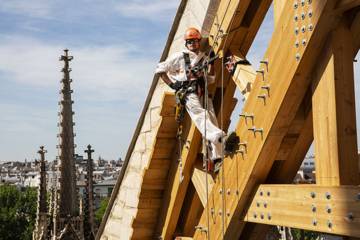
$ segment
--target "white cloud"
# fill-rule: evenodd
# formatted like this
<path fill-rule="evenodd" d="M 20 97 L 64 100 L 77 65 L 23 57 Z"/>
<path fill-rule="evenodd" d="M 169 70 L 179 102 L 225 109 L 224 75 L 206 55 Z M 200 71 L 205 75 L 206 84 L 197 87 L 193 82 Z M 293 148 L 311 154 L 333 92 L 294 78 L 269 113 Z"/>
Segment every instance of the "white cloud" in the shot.
<path fill-rule="evenodd" d="M 3 0 L 1 1 L 0 2 L 0 12 L 10 13 L 15 14 L 24 15 L 32 17 L 34 17 L 49 18 L 51 15 L 51 11 L 53 7 L 53 1 L 43 0 L 35 0 L 31 1 L 25 0 Z"/>
<path fill-rule="evenodd" d="M 129 99 L 138 97 L 143 98 L 139 93 L 145 93 L 152 80 L 153 74 L 153 70 L 157 61 L 156 59 L 142 58 L 131 53 L 133 46 L 123 46 L 77 47 L 70 48 L 70 54 L 74 56 L 74 60 L 70 63 L 72 69 L 71 76 L 74 80 L 74 85 L 75 91 L 80 91 L 83 98 L 105 100 L 114 100 Z M 0 42 L 0 51 L 3 55 L 0 59 L 0 73 L 3 73 L 9 79 L 14 81 L 32 86 L 49 87 L 59 87 L 59 82 L 62 77 L 61 69 L 64 64 L 57 59 L 63 52 L 64 47 L 59 45 L 48 43 L 33 39 L 26 39 L 19 37 L 9 37 Z"/>
<path fill-rule="evenodd" d="M 167 19 L 169 18 L 169 14 L 173 15 L 180 2 L 179 0 L 155 0 L 151 1 L 143 0 L 134 0 L 119 4 L 115 9 L 119 11 L 123 16 L 134 18 L 145 19 L 156 21 Z"/>

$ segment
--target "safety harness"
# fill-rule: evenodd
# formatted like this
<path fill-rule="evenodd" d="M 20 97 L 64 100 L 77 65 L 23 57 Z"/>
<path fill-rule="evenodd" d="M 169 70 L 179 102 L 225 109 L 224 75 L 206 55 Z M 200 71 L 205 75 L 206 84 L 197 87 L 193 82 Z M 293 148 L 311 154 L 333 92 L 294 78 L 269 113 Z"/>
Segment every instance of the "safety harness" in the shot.
<path fill-rule="evenodd" d="M 191 93 L 198 93 L 200 96 L 203 91 L 204 85 L 203 87 L 204 80 L 201 76 L 199 78 L 195 80 L 191 80 L 183 81 L 182 84 L 181 88 L 175 93 L 176 101 L 176 106 L 175 117 L 176 121 L 180 124 L 183 120 L 185 113 L 186 96 Z M 183 56 L 185 63 L 185 67 L 186 75 L 188 76 L 191 72 L 195 74 L 203 70 L 201 67 L 197 66 L 191 67 L 191 63 L 190 59 L 189 54 L 184 52 Z M 202 59 L 198 62 L 202 64 Z"/>

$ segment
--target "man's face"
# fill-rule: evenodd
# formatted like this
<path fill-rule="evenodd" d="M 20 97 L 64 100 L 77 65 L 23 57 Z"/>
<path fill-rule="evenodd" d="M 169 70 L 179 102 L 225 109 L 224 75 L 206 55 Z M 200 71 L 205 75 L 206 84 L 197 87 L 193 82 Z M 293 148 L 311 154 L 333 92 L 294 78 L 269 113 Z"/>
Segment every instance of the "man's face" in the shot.
<path fill-rule="evenodd" d="M 198 39 L 190 39 L 186 40 L 186 47 L 187 47 L 189 51 L 196 52 L 198 52 L 200 47 L 200 40 Z"/>

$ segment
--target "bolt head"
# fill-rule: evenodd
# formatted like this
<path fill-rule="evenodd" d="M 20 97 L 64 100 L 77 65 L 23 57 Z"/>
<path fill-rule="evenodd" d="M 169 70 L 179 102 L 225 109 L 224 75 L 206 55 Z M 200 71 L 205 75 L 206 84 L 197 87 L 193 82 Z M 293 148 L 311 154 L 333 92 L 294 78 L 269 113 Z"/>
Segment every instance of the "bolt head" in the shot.
<path fill-rule="evenodd" d="M 332 228 L 333 225 L 331 221 L 329 220 L 328 219 L 327 224 L 328 228 Z"/>
<path fill-rule="evenodd" d="M 346 219 L 349 221 L 353 221 L 354 220 L 354 216 L 352 212 L 350 212 L 349 214 L 348 212 Z"/>
<path fill-rule="evenodd" d="M 293 7 L 294 5 L 294 9 L 297 9 L 298 7 L 298 3 L 299 2 L 295 1 Z"/>
<path fill-rule="evenodd" d="M 316 197 L 316 193 L 315 192 L 311 192 L 310 194 L 311 198 L 315 198 Z"/>
<path fill-rule="evenodd" d="M 317 220 L 315 219 L 312 220 L 312 225 L 315 226 L 317 225 Z"/>
<path fill-rule="evenodd" d="M 330 200 L 331 198 L 331 194 L 328 192 L 326 192 L 325 195 L 326 199 Z"/>
<path fill-rule="evenodd" d="M 308 29 L 310 31 L 314 30 L 312 29 L 314 28 L 312 24 L 309 24 Z"/>
<path fill-rule="evenodd" d="M 306 29 L 305 25 L 304 27 L 303 25 L 301 28 L 302 33 L 305 33 Z"/>
<path fill-rule="evenodd" d="M 304 20 L 306 16 L 306 13 L 304 12 L 302 12 L 301 15 L 302 20 Z"/>
<path fill-rule="evenodd" d="M 300 41 L 296 40 L 295 45 L 296 48 L 300 47 L 299 46 L 299 42 Z"/>
<path fill-rule="evenodd" d="M 330 205 L 326 206 L 326 212 L 330 214 L 332 211 L 331 207 L 329 206 Z"/>
<path fill-rule="evenodd" d="M 312 212 L 316 212 L 316 206 L 314 205 L 313 204 L 311 208 Z"/>
<path fill-rule="evenodd" d="M 298 35 L 299 31 L 299 29 L 300 28 L 296 27 L 294 33 L 295 31 L 295 35 Z"/>
<path fill-rule="evenodd" d="M 313 13 L 311 9 L 308 13 L 308 16 L 311 18 L 313 15 Z"/>
<path fill-rule="evenodd" d="M 294 21 L 297 22 L 298 20 L 298 15 L 295 15 L 294 17 Z"/>

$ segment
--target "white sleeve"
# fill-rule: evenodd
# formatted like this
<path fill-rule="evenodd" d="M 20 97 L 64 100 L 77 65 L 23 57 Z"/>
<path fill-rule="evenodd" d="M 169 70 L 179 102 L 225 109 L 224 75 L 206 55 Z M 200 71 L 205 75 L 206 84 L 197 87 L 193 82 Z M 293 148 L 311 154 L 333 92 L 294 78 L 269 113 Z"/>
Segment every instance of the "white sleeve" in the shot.
<path fill-rule="evenodd" d="M 164 61 L 159 63 L 158 64 L 155 70 L 155 73 L 172 72 L 176 72 L 180 67 L 180 62 L 182 54 L 174 54 Z"/>

